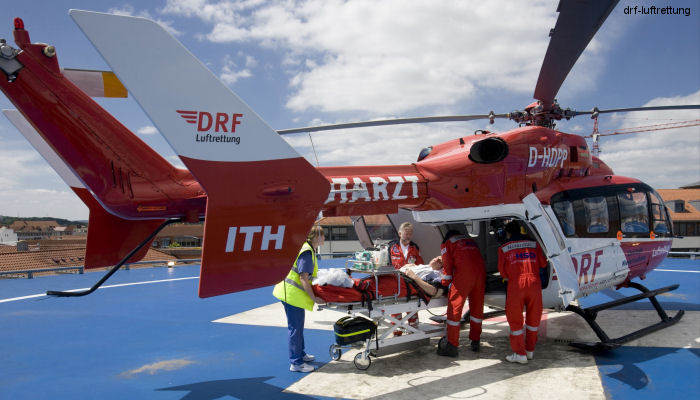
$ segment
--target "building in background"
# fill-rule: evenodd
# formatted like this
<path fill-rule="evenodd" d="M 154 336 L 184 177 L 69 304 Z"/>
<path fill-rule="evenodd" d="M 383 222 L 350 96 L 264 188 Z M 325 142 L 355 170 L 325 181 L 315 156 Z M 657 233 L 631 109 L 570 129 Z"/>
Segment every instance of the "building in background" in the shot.
<path fill-rule="evenodd" d="M 324 228 L 326 239 L 324 244 L 321 248 L 320 253 L 325 254 L 333 253 L 342 256 L 358 251 L 365 250 L 360 242 L 351 218 L 349 217 L 325 217 L 318 223 Z M 369 236 L 375 244 L 382 244 L 398 238 L 396 230 L 385 215 L 372 215 L 364 217 L 365 222 Z"/>
<path fill-rule="evenodd" d="M 673 238 L 672 251 L 681 252 L 696 252 L 700 251 L 700 182 L 685 186 L 678 189 L 659 189 L 657 190 L 662 197 L 669 211 L 670 216 L 673 222 L 673 234 L 678 237 Z"/>
<path fill-rule="evenodd" d="M 0 245 L 8 245 L 15 246 L 18 240 L 17 234 L 13 230 L 13 229 L 2 226 L 0 226 Z"/>
<path fill-rule="evenodd" d="M 37 240 L 54 238 L 58 238 L 66 236 L 71 236 L 77 233 L 85 233 L 86 231 L 85 226 L 71 225 L 63 226 L 54 220 L 39 221 L 25 220 L 17 220 L 8 226 L 17 234 L 17 240 Z"/>

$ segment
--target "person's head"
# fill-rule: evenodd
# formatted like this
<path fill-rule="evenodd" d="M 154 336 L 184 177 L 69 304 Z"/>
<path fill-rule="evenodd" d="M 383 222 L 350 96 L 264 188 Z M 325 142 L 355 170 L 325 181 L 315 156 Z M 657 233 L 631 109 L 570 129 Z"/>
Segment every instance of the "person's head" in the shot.
<path fill-rule="evenodd" d="M 405 245 L 409 244 L 412 238 L 413 234 L 413 229 L 414 229 L 412 224 L 408 222 L 405 222 L 400 225 L 398 234 L 399 234 L 400 241 Z"/>
<path fill-rule="evenodd" d="M 319 247 L 324 243 L 325 237 L 324 231 L 321 225 L 314 225 L 307 236 L 307 240 L 312 246 L 315 249 Z"/>
<path fill-rule="evenodd" d="M 443 266 L 441 257 L 439 256 L 430 260 L 429 265 L 433 270 L 441 270 Z"/>
<path fill-rule="evenodd" d="M 521 226 L 517 221 L 513 220 L 506 224 L 505 229 L 507 237 L 508 238 L 521 235 Z"/>
<path fill-rule="evenodd" d="M 461 235 L 461 234 L 459 231 L 455 230 L 448 230 L 444 237 L 443 242 L 444 243 L 448 241 L 451 237 Z"/>

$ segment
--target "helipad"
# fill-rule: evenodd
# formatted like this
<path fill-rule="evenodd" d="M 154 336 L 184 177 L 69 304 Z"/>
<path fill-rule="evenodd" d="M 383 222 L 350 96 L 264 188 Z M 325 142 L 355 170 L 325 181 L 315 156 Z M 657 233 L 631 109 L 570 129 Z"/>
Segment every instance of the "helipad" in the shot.
<path fill-rule="evenodd" d="M 502 359 L 508 353 L 507 324 L 503 318 L 486 321 L 484 327 L 482 352 L 474 353 L 463 345 L 456 360 L 435 355 L 434 342 L 374 359 L 368 371 L 357 370 L 352 363 L 352 349 L 333 362 L 327 350 L 333 341 L 332 324 L 341 314 L 331 312 L 307 313 L 306 350 L 317 356 L 318 371 L 307 375 L 289 372 L 286 354 L 286 323 L 282 308 L 272 297 L 268 288 L 207 299 L 197 299 L 198 266 L 138 269 L 118 272 L 102 289 L 84 298 L 49 298 L 41 294 L 47 290 L 62 290 L 89 287 L 100 277 L 100 273 L 0 281 L 0 399 L 76 398 L 105 399 L 242 399 L 371 398 L 396 399 L 455 398 L 491 399 L 498 398 L 537 399 L 541 398 L 592 399 L 699 398 L 700 389 L 700 261 L 669 259 L 643 283 L 651 289 L 680 282 L 681 288 L 659 298 L 666 310 L 686 309 L 686 314 L 678 324 L 630 343 L 616 351 L 595 355 L 579 352 L 565 344 L 570 340 L 594 340 L 591 330 L 580 317 L 567 313 L 547 313 L 534 360 L 527 365 L 511 365 Z M 658 319 L 646 301 L 601 313 L 599 320 L 611 336 L 625 333 Z M 585 304 L 597 304 L 619 294 L 612 291 L 581 300 Z"/>

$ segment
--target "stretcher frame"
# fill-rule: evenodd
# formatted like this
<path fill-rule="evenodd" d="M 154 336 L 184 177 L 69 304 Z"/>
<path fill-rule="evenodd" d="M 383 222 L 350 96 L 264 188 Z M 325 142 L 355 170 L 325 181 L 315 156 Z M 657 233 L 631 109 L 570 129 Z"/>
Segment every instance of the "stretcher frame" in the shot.
<path fill-rule="evenodd" d="M 431 338 L 445 335 L 445 326 L 425 323 L 420 323 L 415 326 L 409 325 L 409 319 L 422 310 L 447 306 L 447 296 L 432 297 L 427 304 L 419 295 L 412 296 L 410 300 L 406 297 L 398 297 L 400 292 L 394 295 L 381 296 L 376 292 L 376 300 L 372 300 L 371 311 L 368 304 L 360 302 L 350 302 L 344 303 L 330 302 L 319 306 L 319 310 L 326 309 L 341 312 L 354 316 L 361 316 L 374 321 L 377 325 L 377 331 L 375 337 L 365 340 L 362 351 L 355 356 L 354 363 L 359 370 L 367 370 L 371 364 L 370 354 L 376 357 L 378 350 L 382 347 L 387 347 Z M 329 351 L 332 359 L 337 361 L 341 357 L 343 348 L 357 347 L 357 343 L 346 345 L 339 345 L 335 343 L 330 346 Z M 369 271 L 360 270 L 355 271 L 372 275 L 377 279 L 377 275 L 396 274 L 397 279 L 401 279 L 399 271 Z M 409 314 L 401 319 L 394 318 L 395 314 Z M 400 329 L 404 332 L 399 336 L 394 336 L 394 331 Z M 399 290 L 403 287 L 399 284 Z"/>

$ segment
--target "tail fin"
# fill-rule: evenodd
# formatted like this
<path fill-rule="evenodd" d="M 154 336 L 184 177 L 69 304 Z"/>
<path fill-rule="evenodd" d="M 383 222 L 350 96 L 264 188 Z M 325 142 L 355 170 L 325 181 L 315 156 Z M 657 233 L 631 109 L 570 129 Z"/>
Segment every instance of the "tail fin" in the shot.
<path fill-rule="evenodd" d="M 330 188 L 327 180 L 209 70 L 158 24 L 146 19 L 73 10 L 69 13 L 177 153 L 208 194 L 199 296 L 206 297 L 273 284 L 281 280 L 288 271 L 300 247 L 327 197 Z"/>
<path fill-rule="evenodd" d="M 4 114 L 11 122 L 85 204 L 90 209 L 89 220 L 89 226 L 84 265 L 86 269 L 103 267 L 115 265 L 158 227 L 165 220 L 138 220 L 134 221 L 122 219 L 107 212 L 68 165 L 63 161 L 19 111 L 15 110 L 3 110 Z M 144 257 L 150 246 L 145 247 L 129 259 L 128 262 L 135 262 L 140 260 Z"/>

